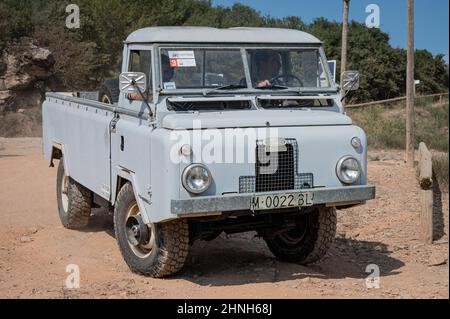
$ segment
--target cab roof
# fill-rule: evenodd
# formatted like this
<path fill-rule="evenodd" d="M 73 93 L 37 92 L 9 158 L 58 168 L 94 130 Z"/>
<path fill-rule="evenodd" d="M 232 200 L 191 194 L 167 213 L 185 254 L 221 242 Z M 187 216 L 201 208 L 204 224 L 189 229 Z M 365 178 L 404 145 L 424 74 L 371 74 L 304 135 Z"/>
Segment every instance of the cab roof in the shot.
<path fill-rule="evenodd" d="M 321 41 L 312 35 L 305 32 L 291 29 L 271 28 L 258 28 L 242 27 L 222 29 L 207 27 L 150 27 L 137 30 L 128 36 L 126 43 L 234 43 L 257 44 L 265 43 L 266 44 L 321 44 Z"/>

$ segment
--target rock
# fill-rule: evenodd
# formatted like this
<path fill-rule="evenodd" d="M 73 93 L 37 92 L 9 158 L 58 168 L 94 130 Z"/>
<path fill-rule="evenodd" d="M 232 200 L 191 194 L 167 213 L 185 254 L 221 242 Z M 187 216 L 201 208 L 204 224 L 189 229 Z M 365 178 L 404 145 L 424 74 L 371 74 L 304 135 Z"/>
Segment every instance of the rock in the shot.
<path fill-rule="evenodd" d="M 374 250 L 378 252 L 383 253 L 387 252 L 386 246 L 385 248 L 383 245 L 378 245 L 374 247 Z"/>
<path fill-rule="evenodd" d="M 432 267 L 435 266 L 445 265 L 447 263 L 448 259 L 446 255 L 442 253 L 432 253 L 428 261 L 428 266 Z"/>
<path fill-rule="evenodd" d="M 52 74 L 55 61 L 51 52 L 47 49 L 37 46 L 36 42 L 33 39 L 24 37 L 18 40 L 8 43 L 4 49 L 3 58 L 3 62 L 6 67 L 3 77 L 4 79 L 3 84 L 6 90 L 15 90 L 28 88 L 39 80 L 47 80 Z"/>
<path fill-rule="evenodd" d="M 20 238 L 20 242 L 23 243 L 28 243 L 33 241 L 33 239 L 31 237 L 27 236 L 23 236 Z"/>
<path fill-rule="evenodd" d="M 31 227 L 29 230 L 29 234 L 36 234 L 38 232 L 38 228 L 36 227 Z"/>
<path fill-rule="evenodd" d="M 38 46 L 36 41 L 30 38 L 25 37 L 7 43 L 0 58 L 0 113 L 11 112 L 16 112 L 18 108 L 24 109 L 36 107 L 40 106 L 42 95 L 42 83 L 50 78 L 54 73 L 55 60 L 52 54 L 48 49 Z"/>
<path fill-rule="evenodd" d="M 404 250 L 408 250 L 409 247 L 406 245 L 397 245 L 395 246 L 394 247 L 394 251 Z"/>
<path fill-rule="evenodd" d="M 354 238 L 358 238 L 360 235 L 360 233 L 358 232 L 356 232 L 352 234 L 353 239 Z"/>
<path fill-rule="evenodd" d="M 434 243 L 432 244 L 439 245 L 446 245 L 450 242 L 447 241 L 449 240 L 441 239 L 437 241 L 432 242 Z"/>

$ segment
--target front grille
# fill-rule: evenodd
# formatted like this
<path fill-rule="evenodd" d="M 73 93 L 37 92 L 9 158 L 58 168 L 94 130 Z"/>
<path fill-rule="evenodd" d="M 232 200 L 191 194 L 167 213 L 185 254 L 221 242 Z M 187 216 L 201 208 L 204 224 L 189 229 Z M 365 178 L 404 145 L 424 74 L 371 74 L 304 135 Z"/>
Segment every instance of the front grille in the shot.
<path fill-rule="evenodd" d="M 264 145 L 259 141 L 256 148 L 256 155 L 255 176 L 241 176 L 239 179 L 239 193 L 269 192 L 273 191 L 296 190 L 314 188 L 314 178 L 312 173 L 298 173 L 299 159 L 298 153 L 299 153 L 297 141 L 294 139 L 286 139 L 286 151 L 278 152 L 266 153 Z"/>
<path fill-rule="evenodd" d="M 256 192 L 264 192 L 273 191 L 290 190 L 294 189 L 294 178 L 295 174 L 294 155 L 293 145 L 289 144 L 286 147 L 286 151 L 282 152 L 278 152 L 266 153 L 264 145 L 257 145 L 256 152 Z"/>

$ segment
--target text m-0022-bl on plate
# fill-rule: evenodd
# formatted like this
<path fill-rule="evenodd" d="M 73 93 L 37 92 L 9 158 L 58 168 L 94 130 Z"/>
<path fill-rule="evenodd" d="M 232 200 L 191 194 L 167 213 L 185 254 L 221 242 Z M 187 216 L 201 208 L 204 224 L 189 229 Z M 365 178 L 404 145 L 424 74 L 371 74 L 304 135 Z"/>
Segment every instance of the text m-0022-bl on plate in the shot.
<path fill-rule="evenodd" d="M 306 192 L 302 193 L 289 194 L 277 195 L 256 195 L 252 197 L 251 208 L 253 210 L 266 210 L 286 208 L 297 207 L 308 207 L 314 205 L 314 194 L 310 192 Z"/>

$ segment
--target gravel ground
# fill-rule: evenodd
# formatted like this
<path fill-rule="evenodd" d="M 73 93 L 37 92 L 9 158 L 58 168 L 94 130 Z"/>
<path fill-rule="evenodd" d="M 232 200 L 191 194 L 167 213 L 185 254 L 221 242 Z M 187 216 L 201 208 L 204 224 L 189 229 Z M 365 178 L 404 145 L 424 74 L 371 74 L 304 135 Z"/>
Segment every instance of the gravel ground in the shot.
<path fill-rule="evenodd" d="M 435 205 L 435 241 L 433 245 L 425 245 L 420 242 L 418 220 L 420 207 L 415 171 L 404 166 L 402 151 L 371 152 L 368 168 L 369 181 L 377 186 L 377 199 L 364 205 L 338 212 L 338 232 L 335 244 L 321 263 L 308 267 L 276 261 L 262 241 L 250 233 L 221 237 L 211 242 L 197 242 L 191 249 L 186 266 L 182 272 L 170 279 L 153 279 L 131 274 L 121 257 L 114 236 L 111 218 L 97 210 L 91 224 L 85 231 L 72 231 L 62 228 L 57 215 L 55 186 L 56 170 L 48 167 L 41 154 L 41 140 L 32 138 L 16 139 L 0 139 L 0 232 L 0 298 L 449 298 L 448 239 L 449 194 L 437 194 Z M 78 265 L 81 277 L 79 289 L 65 289 L 67 265 Z M 379 270 L 379 288 L 370 288 L 366 281 L 371 269 Z"/>

